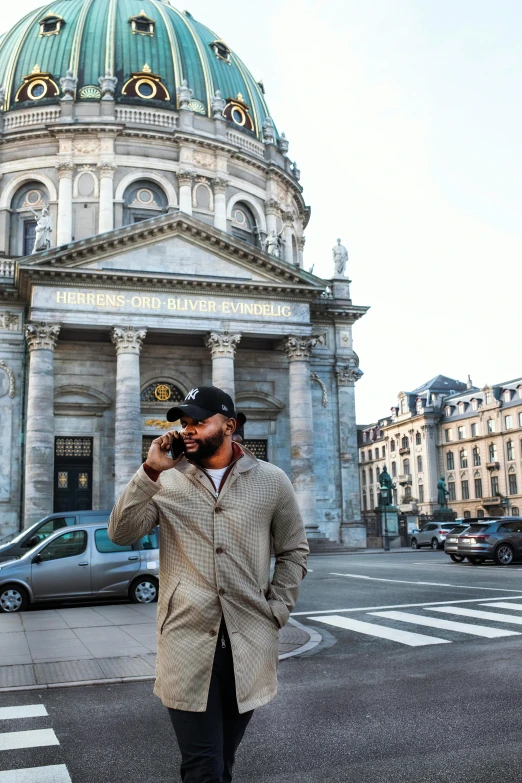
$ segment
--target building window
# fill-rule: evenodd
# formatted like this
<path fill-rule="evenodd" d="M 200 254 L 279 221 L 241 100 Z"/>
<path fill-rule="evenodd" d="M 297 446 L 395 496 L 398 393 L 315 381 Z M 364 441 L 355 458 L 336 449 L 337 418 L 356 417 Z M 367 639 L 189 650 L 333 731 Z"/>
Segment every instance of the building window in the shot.
<path fill-rule="evenodd" d="M 522 411 L 518 413 L 518 422 L 520 427 L 522 427 Z"/>
<path fill-rule="evenodd" d="M 453 435 L 451 427 L 450 429 L 445 429 L 445 441 L 447 442 L 451 442 L 453 439 Z"/>
<path fill-rule="evenodd" d="M 421 440 L 421 436 L 420 432 L 417 432 L 415 438 L 416 445 L 421 445 L 422 441 Z"/>
<path fill-rule="evenodd" d="M 519 516 L 519 508 L 515 506 L 513 506 L 512 509 L 512 516 Z"/>
<path fill-rule="evenodd" d="M 423 467 L 422 456 L 419 455 L 417 458 L 417 471 L 420 473 L 424 472 L 423 471 Z"/>
<path fill-rule="evenodd" d="M 141 180 L 133 183 L 129 186 L 125 192 L 123 202 L 123 221 L 124 225 L 129 225 L 158 216 L 167 212 L 167 198 L 164 192 L 156 183 L 145 180 Z"/>
<path fill-rule="evenodd" d="M 367 498 L 366 491 L 363 491 L 363 510 L 366 511 L 367 511 Z"/>
<path fill-rule="evenodd" d="M 517 488 L 517 478 L 516 474 L 512 473 L 510 473 L 508 479 L 509 477 L 509 494 L 512 495 L 516 495 L 518 491 Z"/>
<path fill-rule="evenodd" d="M 458 410 L 460 414 L 464 413 L 465 411 L 465 405 L 463 402 L 459 402 L 458 406 Z"/>
<path fill-rule="evenodd" d="M 511 415 L 507 415 L 506 417 L 505 415 L 505 429 L 509 429 L 513 428 L 513 419 Z"/>
<path fill-rule="evenodd" d="M 479 518 L 484 518 L 484 511 L 482 509 L 478 509 L 477 512 L 476 516 Z"/>
<path fill-rule="evenodd" d="M 468 467 L 468 461 L 467 450 L 463 449 L 460 452 L 460 469 L 464 469 Z"/>
<path fill-rule="evenodd" d="M 129 22 L 131 25 L 132 33 L 147 36 L 154 36 L 155 21 L 149 17 L 148 18 L 143 10 L 139 15 L 130 18 Z"/>
<path fill-rule="evenodd" d="M 397 466 L 395 461 L 391 463 L 392 475 L 392 477 L 396 477 L 397 475 Z"/>
<path fill-rule="evenodd" d="M 404 436 L 401 441 L 401 446 L 404 450 L 404 448 L 409 448 L 409 438 L 406 436 Z"/>
<path fill-rule="evenodd" d="M 250 208 L 242 202 L 238 202 L 233 208 L 232 215 L 231 231 L 233 236 L 253 246 L 259 246 L 259 238 L 258 231 L 254 215 Z"/>
<path fill-rule="evenodd" d="M 143 403 L 153 403 L 157 405 L 161 403 L 181 403 L 185 398 L 185 394 L 178 388 L 167 380 L 161 380 L 148 385 L 140 394 L 140 401 Z"/>
<path fill-rule="evenodd" d="M 465 518 L 463 519 L 469 519 L 471 518 L 471 514 L 470 511 L 464 511 L 463 517 Z"/>
<path fill-rule="evenodd" d="M 375 451 L 375 459 L 379 459 L 379 448 L 376 448 Z"/>
<path fill-rule="evenodd" d="M 491 496 L 494 497 L 499 495 L 499 480 L 498 476 L 491 476 Z"/>
<path fill-rule="evenodd" d="M 465 430 L 464 426 L 459 426 L 458 429 L 458 439 L 461 440 L 465 438 Z"/>
<path fill-rule="evenodd" d="M 450 406 L 446 406 L 445 409 L 445 414 L 447 417 L 451 416 L 451 408 Z"/>
<path fill-rule="evenodd" d="M 495 444 L 490 444 L 489 447 L 489 462 L 492 463 L 497 462 L 497 448 Z"/>
<path fill-rule="evenodd" d="M 367 433 L 365 430 L 363 433 L 363 442 L 366 442 L 367 440 Z"/>
<path fill-rule="evenodd" d="M 424 503 L 424 485 L 421 481 L 418 486 L 418 498 L 420 503 Z"/>
<path fill-rule="evenodd" d="M 373 488 L 370 488 L 369 492 L 370 508 L 373 509 L 374 507 L 374 492 Z"/>
<path fill-rule="evenodd" d="M 473 399 L 471 402 L 472 409 L 473 411 L 477 411 L 478 409 L 478 401 L 477 399 Z"/>
<path fill-rule="evenodd" d="M 410 463 L 409 459 L 404 459 L 403 462 L 403 473 L 407 475 L 410 473 Z"/>
<path fill-rule="evenodd" d="M 393 438 L 390 443 L 390 446 L 391 452 L 395 452 L 396 446 L 395 441 Z M 521 419 L 522 421 L 522 411 L 520 414 Z"/>
<path fill-rule="evenodd" d="M 213 41 L 210 45 L 214 52 L 217 58 L 225 62 L 230 63 L 230 57 L 231 51 L 227 45 L 220 39 Z"/>
<path fill-rule="evenodd" d="M 366 472 L 364 468 L 362 471 L 362 485 L 365 486 L 366 486 L 367 481 L 366 476 Z"/>
<path fill-rule="evenodd" d="M 23 255 L 27 256 L 32 254 L 34 247 L 36 235 L 36 227 L 37 223 L 33 220 L 27 220 L 23 222 Z"/>
<path fill-rule="evenodd" d="M 454 468 L 454 456 L 453 452 L 449 451 L 448 451 L 446 455 L 447 470 L 453 470 Z"/>
<path fill-rule="evenodd" d="M 509 390 L 505 390 L 503 393 L 503 398 L 505 402 L 507 402 L 511 401 L 511 391 Z"/>
<path fill-rule="evenodd" d="M 369 483 L 372 484 L 373 484 L 374 477 L 373 476 L 373 468 L 370 467 L 369 470 Z"/>
<path fill-rule="evenodd" d="M 487 431 L 488 433 L 492 433 L 495 432 L 495 421 L 491 418 L 487 420 Z"/>
<path fill-rule="evenodd" d="M 485 391 L 485 403 L 486 405 L 490 404 L 492 400 L 492 396 L 491 392 L 487 391 L 486 393 Z"/>
<path fill-rule="evenodd" d="M 401 414 L 405 414 L 407 411 L 407 403 L 406 398 L 402 398 L 400 401 L 400 412 Z"/>
<path fill-rule="evenodd" d="M 474 447 L 473 450 L 473 463 L 474 467 L 480 466 L 481 464 L 481 460 L 480 453 L 478 447 Z"/>
<path fill-rule="evenodd" d="M 515 453 L 514 442 L 511 440 L 509 440 L 506 445 L 507 453 L 507 458 L 510 462 L 511 461 L 515 459 Z"/>
<path fill-rule="evenodd" d="M 456 497 L 455 482 L 451 481 L 452 482 L 448 482 L 449 500 L 450 501 L 455 501 Z"/>
<path fill-rule="evenodd" d="M 461 486 L 462 500 L 468 500 L 469 498 L 469 484 L 468 480 L 462 480 L 461 482 Z"/>
<path fill-rule="evenodd" d="M 365 460 L 365 453 L 366 452 L 362 451 L 360 453 L 360 461 L 362 464 Z"/>
<path fill-rule="evenodd" d="M 40 28 L 40 36 L 58 35 L 65 23 L 62 17 L 53 14 L 49 14 L 41 19 L 39 22 Z"/>
<path fill-rule="evenodd" d="M 382 457 L 384 458 L 386 454 L 386 448 L 384 445 L 382 448 Z"/>
<path fill-rule="evenodd" d="M 475 478 L 474 482 L 475 486 L 475 498 L 479 499 L 482 498 L 482 479 L 480 478 Z"/>
<path fill-rule="evenodd" d="M 368 459 L 370 462 L 373 458 L 372 451 L 370 448 L 368 451 Z"/>
<path fill-rule="evenodd" d="M 477 425 L 476 423 L 472 423 L 471 426 L 471 437 L 476 437 L 477 435 Z"/>

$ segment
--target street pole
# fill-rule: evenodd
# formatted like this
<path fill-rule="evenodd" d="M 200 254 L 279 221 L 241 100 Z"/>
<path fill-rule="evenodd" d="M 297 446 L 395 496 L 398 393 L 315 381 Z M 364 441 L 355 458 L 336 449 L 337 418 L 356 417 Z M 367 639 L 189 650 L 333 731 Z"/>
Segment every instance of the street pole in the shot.
<path fill-rule="evenodd" d="M 384 551 L 390 551 L 388 531 L 387 524 L 387 504 L 385 500 L 384 505 Z"/>

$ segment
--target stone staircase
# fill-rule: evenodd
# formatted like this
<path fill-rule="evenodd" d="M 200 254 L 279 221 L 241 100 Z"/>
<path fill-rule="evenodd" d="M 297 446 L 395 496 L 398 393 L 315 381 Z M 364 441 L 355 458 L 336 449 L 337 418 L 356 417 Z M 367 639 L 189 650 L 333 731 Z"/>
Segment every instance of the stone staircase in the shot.
<path fill-rule="evenodd" d="M 325 537 L 310 537 L 308 540 L 311 554 L 339 554 L 359 551 L 357 548 L 349 547 L 343 544 Z"/>

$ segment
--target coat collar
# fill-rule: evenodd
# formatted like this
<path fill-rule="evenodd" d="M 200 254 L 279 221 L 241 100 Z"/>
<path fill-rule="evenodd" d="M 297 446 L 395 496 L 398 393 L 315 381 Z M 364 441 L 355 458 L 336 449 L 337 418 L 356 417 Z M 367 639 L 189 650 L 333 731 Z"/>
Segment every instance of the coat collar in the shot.
<path fill-rule="evenodd" d="M 245 447 L 235 442 L 232 443 L 233 453 L 233 457 L 231 465 L 237 472 L 242 473 L 252 469 L 259 462 L 254 454 Z M 189 460 L 184 455 L 181 461 L 175 467 L 176 470 L 188 476 L 194 475 L 198 471 L 203 469 L 198 464 Z"/>

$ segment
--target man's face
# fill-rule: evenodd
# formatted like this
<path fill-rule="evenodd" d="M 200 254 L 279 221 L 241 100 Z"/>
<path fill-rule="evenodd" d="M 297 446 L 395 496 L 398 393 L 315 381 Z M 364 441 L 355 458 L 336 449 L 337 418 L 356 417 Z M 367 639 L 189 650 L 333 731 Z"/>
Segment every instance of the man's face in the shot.
<path fill-rule="evenodd" d="M 189 459 L 197 461 L 208 458 L 213 456 L 223 444 L 227 436 L 231 436 L 235 428 L 235 422 L 221 414 L 216 414 L 208 418 L 200 421 L 184 415 L 180 420 L 181 426 L 181 432 L 184 442 L 186 455 Z"/>

